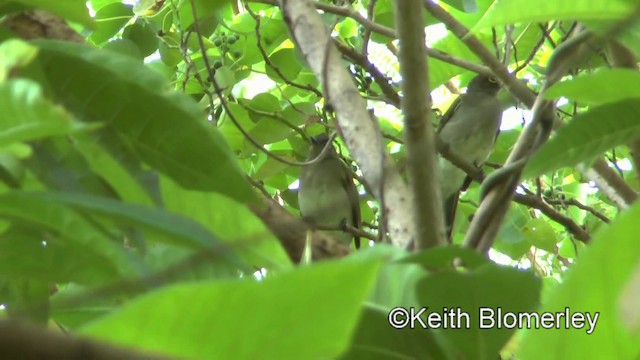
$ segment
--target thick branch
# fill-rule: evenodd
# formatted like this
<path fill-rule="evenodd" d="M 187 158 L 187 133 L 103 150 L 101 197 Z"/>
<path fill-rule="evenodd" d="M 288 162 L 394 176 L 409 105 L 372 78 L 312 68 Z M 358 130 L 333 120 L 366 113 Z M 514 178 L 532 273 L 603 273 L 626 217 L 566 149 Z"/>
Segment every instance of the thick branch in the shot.
<path fill-rule="evenodd" d="M 300 262 L 305 248 L 306 241 L 306 235 L 309 229 L 301 219 L 292 215 L 274 201 L 264 198 L 263 203 L 256 205 L 249 205 L 250 210 L 263 221 L 263 222 L 278 239 L 292 261 L 296 263 Z M 319 231 L 314 231 L 312 235 L 311 244 L 311 254 L 313 260 L 319 260 L 343 257 L 351 252 L 349 248 L 343 245 L 324 233 Z"/>
<path fill-rule="evenodd" d="M 431 110 L 431 103 L 429 93 L 427 63 L 424 48 L 425 39 L 424 30 L 424 20 L 419 2 L 412 0 L 397 0 L 395 10 L 396 22 L 400 38 L 399 59 L 402 78 L 401 86 L 403 95 L 401 103 L 404 117 L 404 134 L 407 157 L 407 168 L 410 181 L 410 186 L 413 193 L 414 211 L 413 218 L 417 229 L 416 248 L 419 250 L 445 243 L 442 203 L 439 188 L 436 155 L 435 135 L 430 120 Z"/>
<path fill-rule="evenodd" d="M 77 360 L 90 359 L 96 360 L 125 359 L 167 359 L 171 357 L 150 354 L 122 348 L 91 340 L 75 338 L 67 335 L 24 323 L 13 321 L 1 320 L 0 325 L 0 349 L 2 349 L 2 357 L 8 359 L 34 360 L 39 359 L 62 359 Z"/>

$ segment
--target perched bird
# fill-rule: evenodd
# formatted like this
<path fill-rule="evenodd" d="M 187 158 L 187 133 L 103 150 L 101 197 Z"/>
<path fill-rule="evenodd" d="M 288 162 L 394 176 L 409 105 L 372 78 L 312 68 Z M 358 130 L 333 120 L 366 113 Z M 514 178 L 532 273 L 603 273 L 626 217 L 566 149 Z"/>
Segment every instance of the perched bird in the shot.
<path fill-rule="evenodd" d="M 437 130 L 438 135 L 452 153 L 478 167 L 482 166 L 492 151 L 498 134 L 502 116 L 502 107 L 497 97 L 500 86 L 495 79 L 484 75 L 477 75 L 468 85 L 466 93 L 458 97 L 448 110 L 443 116 Z M 441 189 L 444 202 L 445 220 L 449 237 L 450 237 L 453 224 L 459 191 L 468 185 L 465 172 L 443 158 L 439 158 L 439 164 L 441 175 Z"/>
<path fill-rule="evenodd" d="M 320 135 L 312 139 L 307 161 L 315 159 L 319 156 L 327 144 L 329 147 L 321 159 L 317 159 L 315 163 L 305 166 L 301 169 L 298 196 L 299 206 L 302 218 L 313 226 L 338 229 L 346 224 L 359 229 L 361 219 L 358 193 L 347 165 L 341 160 L 332 145 L 328 144 L 329 140 L 328 135 Z M 325 232 L 348 247 L 355 236 L 348 232 L 338 230 Z M 355 237 L 356 248 L 360 247 L 359 237 Z"/>

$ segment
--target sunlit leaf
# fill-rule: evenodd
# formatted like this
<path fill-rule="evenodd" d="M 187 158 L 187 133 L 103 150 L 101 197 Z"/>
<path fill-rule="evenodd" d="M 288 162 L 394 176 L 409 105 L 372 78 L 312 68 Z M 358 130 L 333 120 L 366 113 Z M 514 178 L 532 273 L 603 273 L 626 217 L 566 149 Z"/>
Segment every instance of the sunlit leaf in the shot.
<path fill-rule="evenodd" d="M 164 79 L 157 73 L 126 57 L 76 44 L 45 41 L 36 42 L 41 48 L 40 60 L 59 99 L 82 120 L 101 122 L 113 127 L 144 161 L 188 188 L 221 192 L 240 200 L 248 200 L 253 196 L 227 145 L 216 129 L 210 126 L 195 102 L 186 95 L 170 91 Z"/>
<path fill-rule="evenodd" d="M 578 115 L 568 124 L 560 129 L 552 139 L 538 150 L 526 167 L 523 176 L 527 178 L 536 176 L 563 167 L 573 166 L 583 162 L 589 162 L 596 156 L 619 145 L 627 143 L 640 135 L 640 124 L 637 120 L 640 116 L 640 99 L 629 99 L 592 108 L 588 111 Z"/>
<path fill-rule="evenodd" d="M 343 261 L 316 265 L 285 273 L 257 282 L 250 279 L 239 281 L 176 285 L 144 296 L 127 304 L 120 309 L 85 327 L 81 332 L 95 338 L 183 357 L 199 358 L 270 359 L 305 358 L 335 358 L 346 349 L 357 324 L 361 304 L 372 284 L 378 265 L 376 261 Z M 257 314 L 248 321 L 239 321 L 238 315 L 244 313 L 250 308 Z M 313 304 L 313 310 L 296 304 Z M 175 311 L 176 304 L 181 304 L 181 311 Z"/>

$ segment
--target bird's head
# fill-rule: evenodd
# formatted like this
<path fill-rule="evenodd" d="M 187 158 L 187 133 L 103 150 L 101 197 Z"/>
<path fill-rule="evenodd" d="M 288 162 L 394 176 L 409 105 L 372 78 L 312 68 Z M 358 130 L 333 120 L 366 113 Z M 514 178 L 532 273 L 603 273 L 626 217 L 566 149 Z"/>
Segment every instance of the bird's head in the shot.
<path fill-rule="evenodd" d="M 311 138 L 311 146 L 309 152 L 309 158 L 314 158 L 318 156 L 322 151 L 330 140 L 330 137 L 326 134 L 320 134 Z M 326 154 L 325 159 L 330 157 L 337 156 L 334 149 L 331 147 Z"/>
<path fill-rule="evenodd" d="M 467 92 L 484 92 L 492 95 L 496 95 L 500 89 L 500 85 L 496 78 L 483 75 L 478 75 L 472 79 L 467 88 Z"/>
<path fill-rule="evenodd" d="M 325 133 L 312 137 L 311 138 L 311 143 L 313 146 L 317 146 L 324 147 L 329 140 L 329 138 L 328 134 L 323 134 Z"/>

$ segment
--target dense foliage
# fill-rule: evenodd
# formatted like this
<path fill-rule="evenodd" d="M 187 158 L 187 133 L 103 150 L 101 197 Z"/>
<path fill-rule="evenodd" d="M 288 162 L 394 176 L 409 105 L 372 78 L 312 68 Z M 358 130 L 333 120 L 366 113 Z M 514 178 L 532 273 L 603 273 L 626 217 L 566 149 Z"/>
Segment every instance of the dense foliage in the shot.
<path fill-rule="evenodd" d="M 290 1 L 142 0 L 132 5 L 119 0 L 15 1 L 0 1 L 0 177 L 0 316 L 91 339 L 92 351 L 101 352 L 116 346 L 185 358 L 265 358 L 496 359 L 583 359 L 598 358 L 637 359 L 640 355 L 640 248 L 636 243 L 638 173 L 634 159 L 640 156 L 640 75 L 636 58 L 640 53 L 640 9 L 634 0 L 547 1 L 543 0 L 447 0 L 421 3 L 426 29 L 428 83 L 433 101 L 433 126 L 476 72 L 494 73 L 505 86 L 499 97 L 504 105 L 503 128 L 487 166 L 477 176 L 491 179 L 523 145 L 536 151 L 523 157 L 513 183 L 487 257 L 462 245 L 485 200 L 486 189 L 476 181 L 461 196 L 451 245 L 412 252 L 401 248 L 387 229 L 385 209 L 360 162 L 346 132 L 349 116 L 327 99 L 329 74 L 318 77 L 312 61 L 292 34 L 292 24 L 307 19 L 286 17 Z M 394 0 L 323 1 L 313 2 L 332 37 L 326 52 L 338 51 L 353 82 L 372 114 L 384 148 L 405 180 L 408 164 L 403 130 L 401 79 L 414 69 L 399 69 Z M 338 129 L 338 150 L 358 176 L 364 230 L 380 242 L 340 258 L 345 249 L 320 256 L 309 238 L 294 238 L 305 251 L 301 258 L 261 210 L 269 198 L 297 218 L 296 182 L 312 136 Z M 479 328 L 479 308 L 528 313 L 580 312 L 600 315 L 594 330 L 561 321 L 552 329 Z M 395 307 L 428 307 L 427 314 L 459 309 L 471 315 L 469 329 L 392 328 L 388 314 Z M 43 334 L 33 332 L 23 345 L 7 341 L 18 322 L 1 321 L 0 350 L 14 345 L 17 359 L 36 347 L 50 357 L 73 348 L 55 345 L 76 337 L 54 337 L 44 345 Z M 535 142 L 526 143 L 527 129 L 543 119 Z"/>

